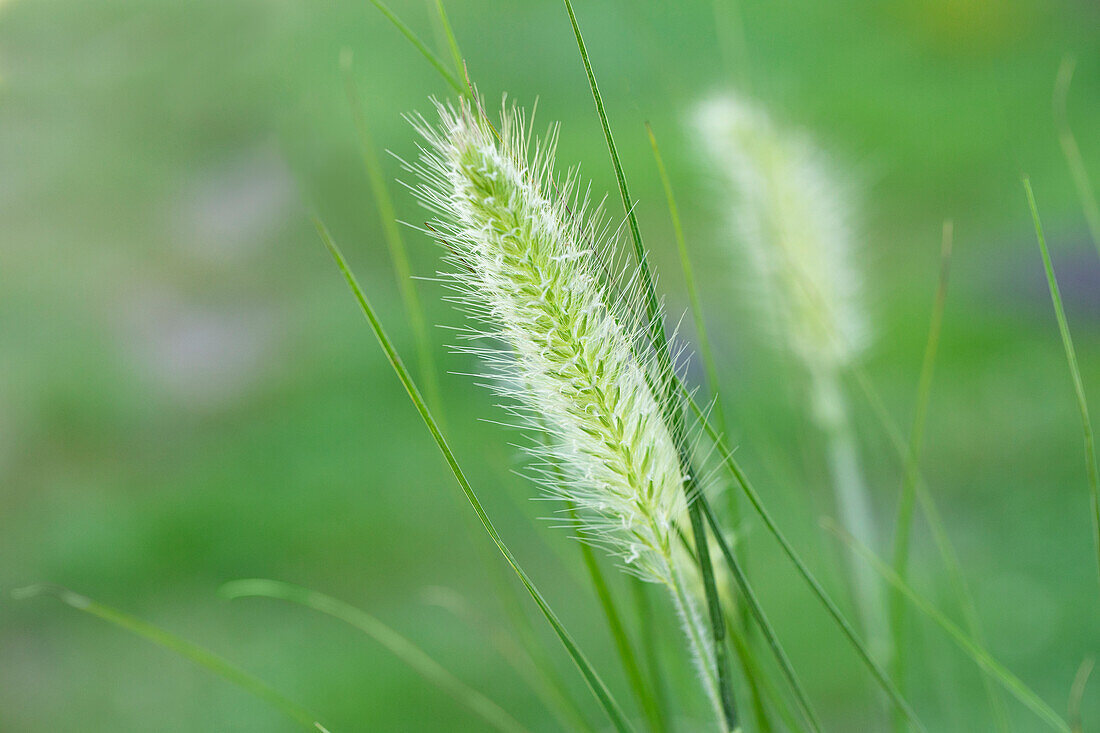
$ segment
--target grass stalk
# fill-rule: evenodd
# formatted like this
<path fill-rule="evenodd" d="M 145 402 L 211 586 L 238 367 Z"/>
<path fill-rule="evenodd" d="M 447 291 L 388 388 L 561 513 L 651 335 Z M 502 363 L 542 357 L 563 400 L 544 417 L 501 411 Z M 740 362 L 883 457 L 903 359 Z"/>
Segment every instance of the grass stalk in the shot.
<path fill-rule="evenodd" d="M 887 582 L 904 595 L 909 602 L 944 630 L 960 648 L 977 664 L 995 679 L 1020 702 L 1048 724 L 1052 729 L 1065 733 L 1072 733 L 1069 725 L 1048 705 L 1018 678 L 994 659 L 989 653 L 975 642 L 961 629 L 930 603 L 918 594 L 896 574 L 892 568 L 830 520 L 824 519 L 824 526 L 835 534 L 855 553 L 863 557 Z"/>
<path fill-rule="evenodd" d="M 565 648 L 614 728 L 621 733 L 633 730 L 612 694 L 548 603 L 501 538 L 457 461 L 411 376 L 394 348 L 364 292 L 349 268 L 343 255 L 323 225 L 315 219 L 318 232 L 352 291 L 378 342 L 445 459 L 461 489 L 490 538 L 510 566 Z"/>
<path fill-rule="evenodd" d="M 807 566 L 764 505 L 760 496 L 726 445 L 723 438 L 706 419 L 705 414 L 681 385 L 685 398 L 695 413 L 705 432 L 721 454 L 724 467 L 733 478 L 790 561 L 852 646 L 877 683 L 889 697 L 893 705 L 903 712 L 907 719 L 920 731 L 926 730 L 887 673 L 875 660 L 851 624 Z M 717 527 L 717 520 L 712 511 L 707 513 L 711 527 Z M 716 538 L 720 545 L 726 545 L 720 533 Z M 700 497 L 700 503 L 705 507 L 709 506 L 704 497 Z M 733 555 L 723 550 L 728 563 Z"/>
<path fill-rule="evenodd" d="M 1094 548 L 1097 554 L 1097 569 L 1100 574 L 1100 472 L 1098 468 L 1094 437 L 1085 391 L 1059 288 L 1045 239 L 1035 199 L 1029 179 L 1024 176 L 1023 184 L 1033 220 L 1053 305 L 1073 384 L 1082 424 L 1087 475 L 1090 489 Z"/>
<path fill-rule="evenodd" d="M 629 684 L 643 711 L 651 729 L 656 733 L 666 729 L 662 713 L 646 682 L 621 616 L 606 579 L 590 544 L 582 534 L 579 543 L 582 559 L 595 592 L 606 621 Z M 574 505 L 568 504 L 567 511 L 573 523 L 580 528 L 579 516 Z"/>
<path fill-rule="evenodd" d="M 361 631 L 386 648 L 429 682 L 436 686 L 480 718 L 492 728 L 503 733 L 530 733 L 527 729 L 496 703 L 477 690 L 465 684 L 412 642 L 370 614 L 339 600 L 318 592 L 278 581 L 263 579 L 244 579 L 224 584 L 220 590 L 221 594 L 230 599 L 261 597 L 284 600 L 304 606 L 342 621 Z"/>
<path fill-rule="evenodd" d="M 421 54 L 456 92 L 461 96 L 467 95 L 467 91 L 459 79 L 447 69 L 445 65 L 409 27 L 380 0 L 369 0 L 373 5 L 390 21 Z"/>
<path fill-rule="evenodd" d="M 1084 211 L 1091 238 L 1099 254 L 1100 252 L 1100 209 L 1086 169 L 1082 155 L 1068 120 L 1067 103 L 1069 89 L 1076 63 L 1072 56 L 1066 55 L 1059 66 L 1053 93 L 1053 112 L 1060 143 Z"/>
<path fill-rule="evenodd" d="M 683 416 L 676 391 L 676 381 L 658 300 L 629 190 L 602 99 L 571 1 L 564 0 L 605 138 L 629 225 L 645 303 L 650 341 L 655 351 L 662 376 L 666 381 L 666 389 L 661 404 L 668 424 L 677 441 L 681 466 L 687 479 L 684 484 L 692 530 L 706 597 L 719 691 L 726 727 L 731 732 L 739 729 L 732 687 L 731 673 L 725 637 L 726 631 L 725 622 L 717 591 L 710 559 L 706 530 L 697 499 L 699 495 L 697 481 L 684 444 L 685 434 Z"/>
<path fill-rule="evenodd" d="M 437 370 L 422 306 L 412 274 L 406 247 L 398 224 L 394 204 L 371 136 L 352 74 L 352 59 L 349 51 L 340 55 L 346 94 L 359 140 L 360 152 L 383 229 L 383 234 L 390 256 L 405 312 L 416 343 L 419 372 L 430 405 L 441 424 L 445 424 L 442 408 L 442 399 Z"/>
<path fill-rule="evenodd" d="M 455 67 L 456 72 L 460 78 L 465 76 L 466 70 L 460 50 L 455 35 L 444 6 L 443 0 L 433 0 L 437 11 L 436 16 L 444 36 Z"/>
<path fill-rule="evenodd" d="M 181 656 L 234 684 L 276 709 L 305 729 L 311 731 L 327 731 L 312 714 L 264 682 L 210 651 L 141 619 L 95 601 L 63 587 L 47 584 L 40 584 L 14 590 L 12 596 L 18 599 L 26 599 L 43 595 L 52 596 L 70 607 L 98 618 Z"/>

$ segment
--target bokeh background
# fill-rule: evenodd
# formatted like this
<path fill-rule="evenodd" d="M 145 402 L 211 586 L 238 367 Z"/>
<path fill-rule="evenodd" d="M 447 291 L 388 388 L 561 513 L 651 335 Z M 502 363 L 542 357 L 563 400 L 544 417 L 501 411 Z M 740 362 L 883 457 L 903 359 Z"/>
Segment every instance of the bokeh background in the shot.
<path fill-rule="evenodd" d="M 0 694 L 0 731 L 277 731 L 294 729 L 262 703 L 172 654 L 46 598 L 14 602 L 7 591 L 37 581 L 59 582 L 217 650 L 317 712 L 334 731 L 480 730 L 482 724 L 365 636 L 302 608 L 261 600 L 221 601 L 218 585 L 241 576 L 284 579 L 347 599 L 390 624 L 536 731 L 560 729 L 492 640 L 514 632 L 506 598 L 516 599 L 552 664 L 593 721 L 600 717 L 564 655 L 492 553 L 307 219 L 315 208 L 340 240 L 403 354 L 415 355 L 363 166 L 337 59 L 344 47 L 377 145 L 413 157 L 417 140 L 401 116 L 448 92 L 430 67 L 365 0 L 57 0 L 0 2 Z M 577 4 L 671 314 L 687 308 L 666 209 L 642 123 L 649 120 L 660 138 L 684 215 L 739 455 L 794 542 L 837 596 L 844 597 L 840 550 L 817 521 L 831 511 L 820 447 L 785 359 L 761 334 L 743 303 L 722 201 L 687 122 L 694 104 L 713 93 L 746 88 L 781 120 L 815 135 L 857 189 L 859 245 L 876 337 L 863 365 L 896 423 L 908 430 L 937 274 L 942 220 L 955 220 L 956 250 L 923 464 L 971 583 L 991 651 L 1061 712 L 1080 662 L 1100 652 L 1097 590 L 1079 420 L 1019 176 L 1032 175 L 1090 396 L 1100 407 L 1100 269 L 1053 125 L 1050 94 L 1064 53 L 1079 59 L 1068 111 L 1094 182 L 1100 175 L 1100 8 L 1088 0 L 740 1 L 744 54 L 726 13 L 708 1 L 581 0 Z M 473 76 L 490 100 L 505 92 L 562 124 L 561 161 L 582 163 L 597 192 L 615 189 L 566 13 L 557 0 L 449 0 L 448 9 Z M 502 532 L 617 692 L 627 698 L 618 663 L 571 540 L 551 527 L 516 468 L 521 463 L 490 396 L 465 377 L 442 374 L 445 418 L 457 453 Z M 878 730 L 884 720 L 866 673 L 757 522 L 743 527 L 760 593 L 831 729 Z M 917 623 L 913 699 L 932 731 L 988 730 L 989 720 L 975 668 L 932 625 Z M 862 448 L 885 535 L 900 486 L 900 469 L 872 410 L 855 395 Z M 918 521 L 914 584 L 958 619 L 958 612 L 924 525 Z M 438 39 L 426 0 L 393 0 L 392 7 L 431 43 Z M 440 252 L 411 229 L 406 236 L 416 274 L 432 275 Z M 431 324 L 458 324 L 434 283 L 418 283 Z M 447 332 L 432 329 L 437 361 L 449 372 L 471 371 L 470 359 L 447 353 Z M 401 219 L 424 220 L 409 194 L 392 186 Z M 1037 718 L 1010 702 L 1015 731 L 1041 730 Z M 1100 724 L 1100 693 L 1084 696 L 1087 728 Z M 676 625 L 658 608 L 674 657 Z M 668 662 L 671 684 L 685 675 L 682 663 Z M 399 164 L 385 156 L 387 177 L 398 178 Z"/>

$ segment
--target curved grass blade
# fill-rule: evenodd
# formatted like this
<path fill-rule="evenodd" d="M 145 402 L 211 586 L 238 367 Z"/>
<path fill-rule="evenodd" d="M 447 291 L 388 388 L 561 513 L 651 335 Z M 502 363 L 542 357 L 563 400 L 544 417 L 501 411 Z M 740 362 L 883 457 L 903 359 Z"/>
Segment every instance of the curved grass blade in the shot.
<path fill-rule="evenodd" d="M 1098 468 L 1094 437 L 1083 383 L 1059 288 L 1045 239 L 1035 199 L 1029 179 L 1024 176 L 1023 184 L 1033 220 L 1053 305 L 1071 376 L 1082 423 L 1082 429 L 1085 447 L 1086 466 L 1091 497 L 1093 536 L 1098 565 L 1098 573 L 1100 573 L 1100 468 Z"/>
<path fill-rule="evenodd" d="M 734 578 L 742 595 L 746 602 L 793 693 L 799 707 L 812 730 L 820 732 L 821 726 L 811 703 L 788 657 L 745 575 L 743 570 L 721 532 L 714 514 L 709 504 L 701 495 L 700 502 L 704 514 L 713 531 L 717 543 L 730 571 Z"/>
<path fill-rule="evenodd" d="M 314 222 L 320 236 L 346 280 L 384 353 L 439 448 L 465 496 L 494 544 L 511 567 L 541 612 L 553 629 L 616 730 L 624 733 L 632 729 L 611 693 L 545 599 L 503 541 L 481 504 L 410 375 L 386 334 L 364 292 L 351 272 L 341 252 L 322 223 L 316 218 Z"/>
<path fill-rule="evenodd" d="M 953 245 L 953 221 L 945 220 L 943 228 L 939 279 L 918 383 L 916 405 L 903 472 L 903 484 L 896 517 L 893 553 L 893 567 L 903 581 L 907 578 L 912 524 L 920 475 L 919 467 L 932 381 L 943 319 Z M 890 623 L 894 636 L 894 675 L 900 690 L 905 691 L 907 646 L 905 639 L 906 608 L 903 595 L 895 591 L 890 598 Z M 959 598 L 971 637 L 979 644 L 984 643 L 976 611 L 955 560 L 947 562 L 956 594 Z M 982 676 L 997 730 L 1006 733 L 1010 728 L 1000 695 L 987 676 Z M 953 549 L 943 537 L 946 533 L 938 526 L 933 528 L 939 542 L 944 542 L 944 557 L 954 557 Z M 894 727 L 899 733 L 905 730 L 905 719 L 895 716 Z M 933 506 L 928 512 L 938 520 L 938 512 Z"/>
<path fill-rule="evenodd" d="M 534 693 L 563 729 L 596 733 L 596 729 L 584 718 L 583 714 L 566 692 L 564 684 L 552 675 L 552 665 L 543 655 L 538 662 L 527 645 L 527 638 L 518 643 L 511 635 L 512 630 L 522 634 L 530 629 L 526 625 L 516 624 L 516 629 L 510 630 L 485 618 L 457 592 L 447 587 L 437 586 L 426 588 L 423 595 L 426 602 L 446 611 L 465 624 L 472 630 L 487 636 L 499 654 Z"/>
<path fill-rule="evenodd" d="M 1072 733 L 1068 724 L 1048 705 L 1020 680 L 1003 666 L 930 603 L 918 594 L 896 574 L 892 568 L 829 519 L 823 519 L 823 526 L 833 533 L 853 551 L 864 558 L 886 581 L 901 593 L 919 610 L 944 630 L 966 654 L 988 674 L 998 681 L 1007 691 L 1055 730 L 1065 733 Z"/>
<path fill-rule="evenodd" d="M 682 393 L 708 436 L 721 453 L 725 468 L 735 480 L 769 531 L 779 543 L 783 551 L 848 640 L 875 680 L 892 702 L 918 730 L 926 730 L 914 712 L 885 671 L 873 658 L 851 624 L 806 565 L 765 507 L 761 498 L 738 463 L 727 448 L 723 439 L 706 419 L 705 414 L 681 383 Z M 712 511 L 707 511 L 708 520 L 714 528 L 717 523 Z M 710 507 L 704 496 L 699 496 L 699 503 L 706 507 Z M 719 544 L 725 544 L 720 533 L 715 532 Z M 731 552 L 726 558 L 728 563 L 732 556 Z"/>
<path fill-rule="evenodd" d="M 699 342 L 700 353 L 711 392 L 714 397 L 714 406 L 711 411 L 718 430 L 721 434 L 726 434 L 726 424 L 718 389 L 719 384 L 717 367 L 710 341 L 703 318 L 703 312 L 695 281 L 694 270 L 689 257 L 679 211 L 666 167 L 651 125 L 647 121 L 645 124 L 658 172 L 665 194 L 691 310 Z"/>
<path fill-rule="evenodd" d="M 663 716 L 655 698 L 646 683 L 631 642 L 606 579 L 589 542 L 582 537 L 579 546 L 583 561 L 596 594 L 628 681 L 644 712 L 652 730 L 663 732 L 666 728 Z M 569 503 L 567 510 L 571 520 L 576 526 L 580 527 L 579 518 L 575 507 Z"/>
<path fill-rule="evenodd" d="M 1081 664 L 1078 669 L 1071 687 L 1068 706 L 1068 720 L 1072 729 L 1073 733 L 1083 733 L 1083 724 L 1081 716 L 1081 705 L 1085 688 L 1094 666 L 1095 660 L 1087 657 Z"/>
<path fill-rule="evenodd" d="M 407 318 L 417 346 L 417 359 L 421 380 L 427 392 L 427 398 L 439 420 L 443 424 L 442 400 L 436 367 L 422 306 L 412 274 L 406 247 L 397 222 L 397 216 L 364 114 L 352 75 L 352 61 L 350 49 L 340 55 L 346 93 L 359 139 L 361 155 L 383 229 L 384 238 L 388 249 Z"/>
<path fill-rule="evenodd" d="M 446 39 L 448 48 L 451 54 L 455 67 L 456 72 L 460 77 L 465 76 L 466 71 L 462 56 L 452 27 L 449 21 L 444 5 L 443 0 L 435 0 L 438 21 Z"/>
<path fill-rule="evenodd" d="M 389 650 L 428 681 L 434 684 L 495 729 L 507 733 L 529 733 L 527 729 L 497 704 L 453 675 L 421 649 L 406 638 L 370 614 L 332 597 L 301 587 L 278 581 L 263 579 L 245 579 L 227 583 L 221 587 L 220 593 L 227 598 L 262 597 L 279 599 L 302 605 L 340 620 L 360 630 Z"/>
<path fill-rule="evenodd" d="M 707 605 L 711 636 L 714 646 L 714 661 L 722 710 L 728 731 L 739 730 L 732 686 L 732 677 L 723 611 L 719 600 L 708 546 L 706 526 L 696 497 L 700 495 L 694 471 L 686 449 L 683 413 L 676 397 L 676 380 L 652 275 L 625 176 L 610 127 L 602 99 L 571 1 L 564 0 L 604 134 L 631 233 L 646 310 L 649 339 L 656 353 L 660 373 L 666 384 L 661 405 L 666 420 L 678 446 L 681 468 L 686 478 L 684 488 L 688 501 L 688 511 Z"/>
<path fill-rule="evenodd" d="M 456 76 L 451 73 L 440 59 L 419 39 L 413 31 L 380 0 L 369 0 L 406 38 L 425 58 L 454 90 L 461 95 L 466 95 L 467 91 Z"/>
<path fill-rule="evenodd" d="M 1062 60 L 1057 75 L 1053 95 L 1053 108 L 1055 124 L 1059 135 L 1059 140 L 1084 211 L 1092 240 L 1099 254 L 1100 252 L 1100 209 L 1087 172 L 1081 152 L 1068 121 L 1067 102 L 1069 88 L 1076 63 L 1072 56 L 1067 55 Z"/>
<path fill-rule="evenodd" d="M 48 595 L 75 609 L 103 620 L 181 656 L 234 684 L 267 703 L 306 729 L 312 731 L 327 731 L 313 715 L 264 682 L 212 652 L 141 619 L 97 602 L 63 587 L 49 584 L 39 584 L 14 590 L 11 595 L 18 599 L 26 599 L 43 595 Z"/>

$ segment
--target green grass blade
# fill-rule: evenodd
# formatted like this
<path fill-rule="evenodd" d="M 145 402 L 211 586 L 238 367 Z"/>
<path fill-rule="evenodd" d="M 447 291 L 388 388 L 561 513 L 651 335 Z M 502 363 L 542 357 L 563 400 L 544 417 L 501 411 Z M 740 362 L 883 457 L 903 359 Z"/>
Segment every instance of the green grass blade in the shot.
<path fill-rule="evenodd" d="M 1068 724 L 1048 705 L 1020 680 L 997 661 L 940 611 L 917 593 L 896 574 L 893 569 L 868 549 L 860 544 L 832 521 L 825 519 L 823 525 L 836 535 L 853 551 L 864 558 L 886 581 L 905 596 L 912 605 L 941 627 L 964 652 L 989 675 L 995 679 L 1018 700 L 1055 730 L 1065 733 L 1072 733 Z"/>
<path fill-rule="evenodd" d="M 582 536 L 579 546 L 583 562 L 596 594 L 628 681 L 653 731 L 665 731 L 665 725 L 663 716 L 645 680 L 621 616 L 606 579 L 589 542 Z M 579 527 L 577 509 L 570 503 L 566 508 L 573 523 Z"/>
<path fill-rule="evenodd" d="M 461 79 L 464 76 L 466 71 L 462 56 L 454 33 L 444 6 L 443 0 L 435 0 L 436 16 L 446 39 L 447 45 L 452 57 L 456 72 Z"/>
<path fill-rule="evenodd" d="M 461 95 L 467 95 L 467 90 L 457 77 L 448 70 L 444 64 L 416 35 L 413 31 L 380 0 L 369 0 L 406 38 L 424 57 L 456 92 Z"/>
<path fill-rule="evenodd" d="M 460 487 L 490 538 L 514 572 L 558 637 L 616 730 L 623 732 L 633 730 L 611 693 L 545 599 L 503 541 L 481 504 L 440 430 L 408 371 L 390 341 L 360 285 L 350 270 L 342 254 L 321 222 L 315 221 L 319 234 L 346 280 L 383 351 L 448 464 Z"/>
<path fill-rule="evenodd" d="M 383 229 L 384 239 L 388 249 L 405 312 L 416 343 L 419 371 L 430 405 L 443 425 L 442 399 L 436 367 L 423 309 L 412 274 L 406 247 L 398 224 L 394 205 L 366 120 L 352 74 L 350 50 L 340 55 L 346 93 L 359 140 L 360 152 Z"/>
<path fill-rule="evenodd" d="M 1068 706 L 1068 719 L 1073 733 L 1083 733 L 1083 724 L 1081 716 L 1081 704 L 1087 682 L 1095 664 L 1095 659 L 1087 658 L 1080 665 L 1074 679 L 1070 692 Z"/>
<path fill-rule="evenodd" d="M 920 475 L 919 466 L 934 370 L 944 313 L 953 245 L 953 223 L 949 220 L 944 222 L 941 249 L 940 273 L 918 385 L 915 411 L 903 472 L 903 484 L 896 517 L 893 553 L 893 567 L 901 579 L 907 579 L 912 524 Z M 933 530 L 942 555 L 946 558 L 954 589 L 964 613 L 970 635 L 979 644 L 983 643 L 977 613 L 961 575 L 957 559 L 943 529 L 936 509 L 933 505 L 925 512 L 933 517 Z M 905 639 L 906 609 L 904 596 L 896 591 L 890 595 L 890 623 L 894 636 L 894 675 L 901 691 L 905 692 L 907 647 Z M 1004 733 L 1010 729 L 1007 716 L 999 694 L 988 677 L 982 677 L 997 730 Z M 895 719 L 895 731 L 905 731 L 905 720 L 898 715 Z"/>
<path fill-rule="evenodd" d="M 704 514 L 713 531 L 714 536 L 731 574 L 748 606 L 792 691 L 801 710 L 812 730 L 820 732 L 821 726 L 811 703 L 790 661 L 740 565 L 720 530 L 715 516 L 708 502 L 701 498 L 700 503 Z"/>
<path fill-rule="evenodd" d="M 726 434 L 727 428 L 719 394 L 718 370 L 703 316 L 702 307 L 695 281 L 694 270 L 689 257 L 679 211 L 666 167 L 651 125 L 647 121 L 645 125 L 666 198 L 687 292 L 698 339 L 700 351 L 709 388 L 714 398 L 712 413 L 716 426 L 720 433 Z"/>
<path fill-rule="evenodd" d="M 1037 238 L 1042 257 L 1051 297 L 1073 384 L 1081 418 L 1086 458 L 1086 467 L 1091 497 L 1094 548 L 1097 554 L 1098 572 L 1100 574 L 1100 469 L 1098 469 L 1094 438 L 1084 387 L 1059 288 L 1045 239 L 1035 199 L 1029 179 L 1025 177 L 1023 183 L 1034 224 Z"/>
<path fill-rule="evenodd" d="M 46 584 L 40 584 L 12 591 L 16 599 L 25 599 L 47 594 L 71 607 L 107 622 L 181 656 L 234 684 L 267 703 L 306 729 L 312 731 L 327 731 L 311 713 L 287 698 L 264 682 L 210 651 L 160 628 L 146 621 L 97 602 L 63 587 Z"/>
<path fill-rule="evenodd" d="M 1057 75 L 1053 95 L 1053 106 L 1054 118 L 1064 156 L 1068 165 L 1084 211 L 1092 240 L 1099 254 L 1100 252 L 1100 207 L 1093 189 L 1078 145 L 1069 123 L 1067 109 L 1067 101 L 1069 89 L 1075 65 L 1075 59 L 1068 55 L 1062 59 Z"/>
<path fill-rule="evenodd" d="M 681 385 L 685 398 L 695 413 L 699 422 L 720 453 L 725 467 L 738 485 L 765 525 L 809 587 L 815 597 L 820 601 L 852 646 L 877 683 L 889 697 L 893 705 L 898 708 L 915 727 L 922 731 L 926 730 L 888 675 L 873 658 L 851 624 L 806 565 L 792 545 L 780 529 L 746 475 L 727 447 L 722 437 L 707 420 L 704 413 Z M 704 496 L 699 503 L 706 505 Z"/>
<path fill-rule="evenodd" d="M 702 577 L 714 650 L 714 663 L 717 673 L 719 695 L 727 729 L 733 731 L 739 730 L 732 686 L 732 676 L 723 610 L 718 596 L 708 547 L 706 526 L 696 496 L 700 495 L 686 445 L 683 415 L 676 394 L 676 377 L 673 368 L 659 302 L 656 296 L 653 279 L 628 187 L 601 96 L 571 1 L 564 0 L 604 134 L 631 233 L 646 309 L 649 339 L 656 353 L 659 370 L 666 384 L 661 405 L 667 423 L 678 447 L 681 468 L 687 479 L 684 486 L 700 572 Z"/>
<path fill-rule="evenodd" d="M 892 555 L 894 569 L 902 579 L 907 577 L 913 516 L 916 505 L 916 481 L 934 370 L 945 306 L 953 242 L 953 226 L 950 220 L 944 222 L 939 277 L 918 383 L 916 403 L 903 475 L 903 482 L 896 515 Z M 907 617 L 904 596 L 896 590 L 889 598 L 890 625 L 893 635 L 893 674 L 900 690 L 904 692 L 906 688 L 907 654 L 905 627 Z M 907 729 L 905 718 L 895 714 L 894 727 L 896 732 L 901 733 Z"/>
<path fill-rule="evenodd" d="M 264 579 L 245 579 L 224 584 L 219 592 L 227 598 L 260 597 L 279 599 L 299 604 L 341 620 L 366 634 L 385 647 L 424 678 L 445 692 L 496 730 L 506 733 L 529 733 L 527 729 L 497 704 L 478 691 L 462 682 L 421 649 L 406 638 L 370 614 L 329 596 L 304 588 L 277 581 Z"/>

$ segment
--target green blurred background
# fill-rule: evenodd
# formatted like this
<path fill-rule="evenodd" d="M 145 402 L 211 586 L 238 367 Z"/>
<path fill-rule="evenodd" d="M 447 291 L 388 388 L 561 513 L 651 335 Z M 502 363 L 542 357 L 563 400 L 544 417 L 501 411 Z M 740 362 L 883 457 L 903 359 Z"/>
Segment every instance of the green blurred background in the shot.
<path fill-rule="evenodd" d="M 13 602 L 9 589 L 41 580 L 61 583 L 220 651 L 320 714 L 333 731 L 479 730 L 483 725 L 365 636 L 305 609 L 261 600 L 221 601 L 217 586 L 239 577 L 279 578 L 330 593 L 372 611 L 536 731 L 560 729 L 490 640 L 511 630 L 499 588 L 520 597 L 472 516 L 307 220 L 314 207 L 340 240 L 403 354 L 415 355 L 364 172 L 337 61 L 342 47 L 354 51 L 354 76 L 378 146 L 412 158 L 417 140 L 401 116 L 448 92 L 433 71 L 366 0 L 0 1 L 0 634 L 0 731 L 283 731 L 293 726 L 241 691 L 164 651 L 46 598 Z M 783 121 L 812 132 L 858 187 L 860 245 L 876 338 L 864 365 L 897 424 L 908 427 L 937 274 L 942 220 L 955 220 L 956 254 L 923 464 L 971 582 L 991 651 L 1062 712 L 1079 663 L 1100 651 L 1097 585 L 1078 417 L 1019 177 L 1033 176 L 1089 392 L 1100 410 L 1100 266 L 1053 127 L 1050 92 L 1063 54 L 1079 59 L 1068 111 L 1094 182 L 1100 178 L 1100 8 L 1088 0 L 742 1 L 746 67 L 710 1 L 579 0 L 577 6 L 672 315 L 687 307 L 664 202 L 642 123 L 650 120 L 661 142 L 683 210 L 739 455 L 794 542 L 837 596 L 844 597 L 840 550 L 817 522 L 831 511 L 821 449 L 786 366 L 743 307 L 721 199 L 688 124 L 693 104 L 712 93 L 746 86 Z M 615 185 L 564 7 L 556 0 L 449 0 L 448 9 L 473 76 L 490 101 L 504 92 L 562 124 L 561 162 L 581 161 L 597 192 Z M 571 541 L 539 516 L 509 431 L 479 420 L 502 415 L 468 377 L 442 376 L 449 436 L 494 520 L 620 697 L 628 699 L 619 666 Z M 756 521 L 745 533 L 760 594 L 831 730 L 880 730 L 883 718 L 866 673 Z M 934 627 L 916 623 L 913 702 L 934 732 L 991 729 L 975 668 Z M 885 535 L 899 489 L 900 469 L 870 407 L 855 397 L 863 451 Z M 918 522 L 914 583 L 954 617 L 960 616 L 924 525 Z M 600 717 L 559 647 L 522 599 L 536 637 L 593 721 Z M 427 0 L 393 0 L 393 8 L 430 42 L 436 39 Z M 415 273 L 432 275 L 440 253 L 423 235 L 406 232 Z M 418 284 L 432 324 L 459 324 L 434 283 Z M 470 359 L 447 353 L 447 332 L 433 328 L 438 360 L 449 373 L 471 371 Z M 424 220 L 409 194 L 393 185 L 400 218 Z M 1010 702 L 1015 731 L 1041 730 L 1037 718 Z M 1100 725 L 1100 693 L 1085 693 L 1086 729 Z M 661 610 L 672 654 L 679 631 Z M 706 711 L 698 698 L 686 698 L 687 712 Z"/>

